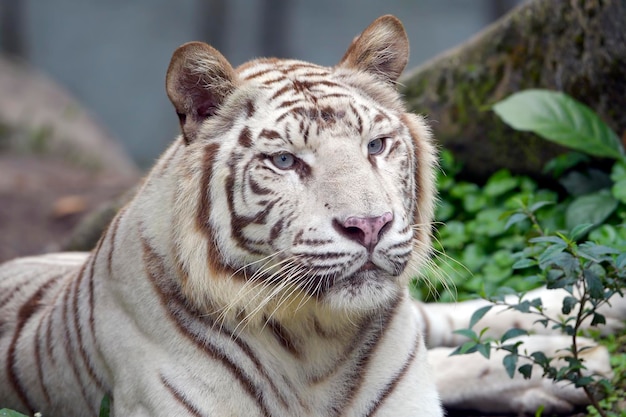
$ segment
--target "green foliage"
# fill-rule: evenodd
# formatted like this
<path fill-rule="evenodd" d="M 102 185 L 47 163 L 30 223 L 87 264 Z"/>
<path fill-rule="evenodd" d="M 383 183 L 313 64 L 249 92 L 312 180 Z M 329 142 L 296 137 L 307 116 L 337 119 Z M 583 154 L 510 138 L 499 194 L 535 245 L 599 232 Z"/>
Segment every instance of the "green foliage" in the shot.
<path fill-rule="evenodd" d="M 537 322 L 570 336 L 572 343 L 565 353 L 558 353 L 562 362 L 557 363 L 543 352 L 526 352 L 520 342 L 513 338 L 526 332 L 513 328 L 496 341 L 483 338 L 485 329 L 478 334 L 472 329 L 488 309 L 477 310 L 471 320 L 470 328 L 458 331 L 470 339 L 455 354 L 479 351 L 487 357 L 492 347 L 508 352 L 502 364 L 511 378 L 518 371 L 525 378 L 531 378 L 534 363 L 542 370 L 543 376 L 556 381 L 565 381 L 583 389 L 591 402 L 590 415 L 625 417 L 623 398 L 626 378 L 626 355 L 614 349 L 612 358 L 616 379 L 609 381 L 587 374 L 578 339 L 583 321 L 590 321 L 592 326 L 604 325 L 607 319 L 597 310 L 616 294 L 622 295 L 626 285 L 626 162 L 624 150 L 618 138 L 590 109 L 561 93 L 538 90 L 529 90 L 512 96 L 494 106 L 494 111 L 515 129 L 532 131 L 549 140 L 595 156 L 616 159 L 608 171 L 579 166 L 592 160 L 574 153 L 558 158 L 549 165 L 549 170 L 556 174 L 566 192 L 563 198 L 537 198 L 538 190 L 533 196 L 525 195 L 515 188 L 508 188 L 509 179 L 501 188 L 521 194 L 515 197 L 517 208 L 507 211 L 498 218 L 509 217 L 502 229 L 491 233 L 497 243 L 508 230 L 523 237 L 523 241 L 508 248 L 517 250 L 508 257 L 514 260 L 509 269 L 551 289 L 562 289 L 570 293 L 562 301 L 561 316 L 551 316 L 545 313 L 540 299 L 509 303 L 496 293 L 483 291 L 494 304 L 537 316 Z M 456 237 L 456 243 L 468 244 L 481 236 Z M 472 198 L 485 202 L 489 201 L 486 185 L 482 194 Z M 465 185 L 463 189 L 473 193 L 478 187 Z M 516 276 L 511 272 L 507 278 L 507 285 Z M 482 211 L 493 211 L 493 207 L 483 206 Z M 624 346 L 624 335 L 616 346 Z M 444 242 L 446 235 L 443 228 L 440 234 Z M 597 393 L 603 394 L 603 400 L 598 400 Z M 457 221 L 450 215 L 448 222 Z M 526 362 L 519 366 L 520 357 Z M 484 248 L 482 254 L 492 253 Z M 491 201 L 506 206 L 505 202 Z"/>
<path fill-rule="evenodd" d="M 512 268 L 519 258 L 518 252 L 524 248 L 526 239 L 535 235 L 530 222 L 521 218 L 509 218 L 509 213 L 518 208 L 521 201 L 532 203 L 549 201 L 551 205 L 540 213 L 540 218 L 553 229 L 562 228 L 565 223 L 565 210 L 558 203 L 558 192 L 539 188 L 536 182 L 527 177 L 511 175 L 509 171 L 503 170 L 496 172 L 482 187 L 476 184 L 455 179 L 459 169 L 449 152 L 443 151 L 441 163 L 442 169 L 438 179 L 441 199 L 436 215 L 439 225 L 434 246 L 437 256 L 435 260 L 436 266 L 429 271 L 423 281 L 429 286 L 415 281 L 411 287 L 414 297 L 427 301 L 451 301 L 475 298 L 476 294 L 490 295 L 507 288 L 517 291 L 527 291 L 540 285 L 538 280 Z M 448 291 L 447 288 L 455 288 L 456 292 Z"/>

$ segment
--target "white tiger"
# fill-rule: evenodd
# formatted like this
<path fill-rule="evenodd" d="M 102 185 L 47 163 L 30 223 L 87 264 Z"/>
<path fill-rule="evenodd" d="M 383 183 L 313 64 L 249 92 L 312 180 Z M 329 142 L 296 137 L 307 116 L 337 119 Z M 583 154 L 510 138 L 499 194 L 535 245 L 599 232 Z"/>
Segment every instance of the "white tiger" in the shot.
<path fill-rule="evenodd" d="M 117 215 L 91 254 L 58 254 L 14 260 L 0 268 L 0 406 L 51 417 L 94 416 L 105 393 L 112 398 L 112 416 L 416 416 L 443 416 L 437 385 L 450 404 L 471 405 L 478 400 L 513 410 L 523 399 L 571 406 L 579 396 L 576 390 L 562 391 L 531 381 L 508 383 L 507 399 L 496 389 L 476 390 L 472 374 L 503 376 L 503 371 L 489 371 L 470 357 L 453 358 L 432 353 L 439 378 L 429 368 L 424 336 L 440 345 L 455 326 L 465 325 L 472 303 L 445 307 L 418 305 L 409 299 L 406 282 L 429 256 L 435 190 L 433 180 L 436 157 L 431 135 L 423 119 L 407 112 L 393 85 L 407 64 L 408 42 L 400 21 L 385 15 L 371 24 L 351 45 L 337 67 L 327 68 L 295 60 L 257 59 L 234 70 L 220 53 L 204 43 L 186 43 L 174 53 L 167 74 L 166 89 L 180 119 L 182 133 L 156 164 L 131 202 Z M 601 370 L 606 359 L 599 350 L 597 368 Z M 451 378 L 446 363 L 455 363 Z"/>

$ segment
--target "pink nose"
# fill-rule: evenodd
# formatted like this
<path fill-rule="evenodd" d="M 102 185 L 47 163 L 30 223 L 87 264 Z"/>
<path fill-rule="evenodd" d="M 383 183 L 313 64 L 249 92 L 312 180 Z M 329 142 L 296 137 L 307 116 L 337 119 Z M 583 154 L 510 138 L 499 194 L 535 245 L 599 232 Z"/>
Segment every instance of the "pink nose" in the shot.
<path fill-rule="evenodd" d="M 374 217 L 350 217 L 342 222 L 335 220 L 334 224 L 336 229 L 344 236 L 359 243 L 370 251 L 375 247 L 385 230 L 385 226 L 389 224 L 393 219 L 393 213 L 387 212 L 382 215 Z"/>

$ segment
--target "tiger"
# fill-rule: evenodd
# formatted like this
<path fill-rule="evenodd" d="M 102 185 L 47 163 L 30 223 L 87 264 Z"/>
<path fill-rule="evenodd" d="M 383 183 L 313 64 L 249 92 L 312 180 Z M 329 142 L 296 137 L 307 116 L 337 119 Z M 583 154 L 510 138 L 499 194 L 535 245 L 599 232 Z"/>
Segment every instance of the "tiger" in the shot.
<path fill-rule="evenodd" d="M 436 190 L 437 149 L 426 118 L 409 112 L 395 86 L 408 61 L 409 45 L 403 25 L 395 16 L 380 16 L 354 39 L 337 65 L 326 67 L 291 59 L 259 58 L 234 68 L 220 52 L 203 42 L 187 42 L 174 52 L 166 74 L 166 92 L 178 116 L 181 133 L 157 161 L 129 203 L 119 211 L 90 253 L 69 252 L 19 258 L 0 266 L 0 406 L 49 417 L 97 416 L 102 398 L 109 397 L 112 417 L 180 416 L 307 416 L 318 417 L 351 416 L 444 416 L 442 404 L 493 404 L 516 411 L 521 403 L 550 398 L 569 406 L 573 394 L 532 381 L 506 385 L 508 397 L 494 387 L 477 392 L 475 379 L 503 375 L 468 357 L 451 358 L 425 346 L 459 343 L 449 338 L 475 305 L 433 306 L 411 300 L 407 283 L 430 260 Z M 600 348 L 595 358 L 600 371 L 608 360 Z"/>

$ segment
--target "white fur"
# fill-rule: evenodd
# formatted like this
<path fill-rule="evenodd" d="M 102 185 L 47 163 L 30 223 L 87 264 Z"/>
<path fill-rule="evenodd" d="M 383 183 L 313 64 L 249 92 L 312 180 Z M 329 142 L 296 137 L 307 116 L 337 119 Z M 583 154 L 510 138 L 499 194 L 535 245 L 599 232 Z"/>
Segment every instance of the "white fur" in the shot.
<path fill-rule="evenodd" d="M 0 270 L 0 406 L 43 413 L 45 417 L 95 415 L 105 392 L 113 397 L 113 417 L 175 416 L 400 416 L 442 417 L 437 385 L 446 404 L 515 411 L 522 403 L 533 407 L 545 400 L 557 411 L 576 402 L 580 392 L 550 386 L 541 380 L 507 380 L 500 364 L 481 364 L 472 357 L 447 358 L 446 353 L 431 353 L 436 373 L 429 368 L 423 332 L 428 327 L 429 343 L 457 343 L 449 336 L 454 328 L 464 325 L 477 303 L 422 307 L 408 299 L 407 279 L 429 256 L 434 200 L 435 148 L 424 118 L 407 113 L 392 85 L 406 63 L 409 45 L 399 20 L 389 16 L 378 19 L 356 39 L 338 66 L 329 69 L 293 60 L 256 60 L 234 71 L 217 51 L 201 43 L 186 44 L 175 52 L 167 77 L 167 92 L 181 118 L 183 133 L 161 157 L 134 198 L 117 216 L 92 253 L 52 255 L 12 261 Z M 349 217 L 379 218 L 390 213 L 393 218 L 370 249 L 341 226 Z M 289 170 L 275 166 L 271 157 L 286 152 L 303 164 Z M 606 372 L 606 356 L 597 348 L 589 363 L 591 369 Z M 484 319 L 491 326 L 501 321 L 505 330 L 517 316 L 499 320 L 495 312 Z M 385 146 L 380 154 L 369 155 L 368 143 L 383 138 Z M 473 382 L 482 375 L 486 365 L 495 383 L 480 386 Z M 546 347 L 558 348 L 564 340 L 549 338 Z"/>

